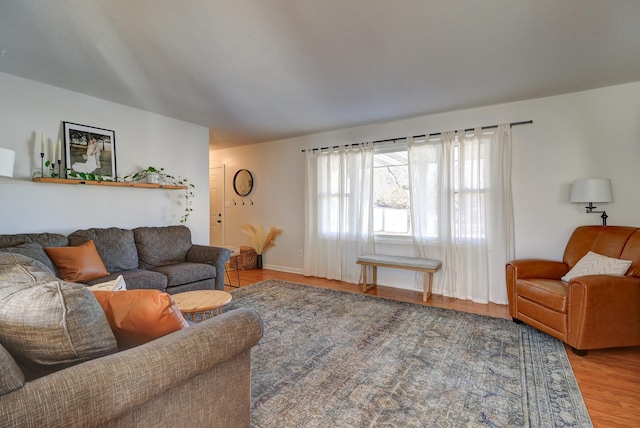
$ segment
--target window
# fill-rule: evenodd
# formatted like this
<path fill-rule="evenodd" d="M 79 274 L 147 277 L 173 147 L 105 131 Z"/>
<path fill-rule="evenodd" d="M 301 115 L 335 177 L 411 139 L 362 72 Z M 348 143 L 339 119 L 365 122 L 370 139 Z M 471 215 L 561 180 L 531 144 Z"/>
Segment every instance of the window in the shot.
<path fill-rule="evenodd" d="M 412 232 L 408 155 L 406 147 L 394 145 L 374 149 L 374 182 L 373 187 L 374 231 L 375 235 L 411 236 Z M 485 197 L 484 144 L 469 144 L 463 149 L 457 139 L 450 149 L 452 164 L 449 181 L 451 187 L 452 233 L 456 236 L 469 239 L 485 239 L 485 221 L 484 217 Z M 428 208 L 419 215 L 424 216 L 426 236 L 436 238 L 438 234 L 438 194 L 443 190 L 438 188 L 438 163 L 435 158 L 421 165 L 427 186 L 418 192 Z"/>
<path fill-rule="evenodd" d="M 374 233 L 380 235 L 410 235 L 411 231 L 408 162 L 406 147 L 394 147 L 380 148 L 376 147 L 373 158 L 374 165 L 373 170 L 373 201 Z"/>

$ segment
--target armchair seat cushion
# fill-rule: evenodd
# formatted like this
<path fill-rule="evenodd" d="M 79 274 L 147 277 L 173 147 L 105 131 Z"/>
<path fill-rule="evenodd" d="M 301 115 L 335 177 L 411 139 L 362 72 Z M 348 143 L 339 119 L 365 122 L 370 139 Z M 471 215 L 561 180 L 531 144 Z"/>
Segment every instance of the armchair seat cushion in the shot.
<path fill-rule="evenodd" d="M 182 262 L 184 263 L 179 263 L 151 268 L 150 271 L 160 273 L 166 276 L 168 287 L 196 282 L 214 278 L 216 277 L 216 268 L 211 265 L 199 263 Z"/>
<path fill-rule="evenodd" d="M 519 279 L 517 282 L 517 292 L 519 297 L 526 299 L 539 305 L 554 311 L 564 313 L 567 311 L 567 284 L 559 280 L 547 279 L 539 279 Z"/>

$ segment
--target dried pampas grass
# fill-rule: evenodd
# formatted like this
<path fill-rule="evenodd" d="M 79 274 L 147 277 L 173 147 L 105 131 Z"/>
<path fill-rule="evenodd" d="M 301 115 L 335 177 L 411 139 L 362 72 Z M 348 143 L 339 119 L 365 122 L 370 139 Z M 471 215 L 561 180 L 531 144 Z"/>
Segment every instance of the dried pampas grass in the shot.
<path fill-rule="evenodd" d="M 267 250 L 275 245 L 275 239 L 283 233 L 283 229 L 278 229 L 272 226 L 270 230 L 266 235 L 262 225 L 255 226 L 251 224 L 246 224 L 241 226 L 243 232 L 247 235 L 250 244 L 255 250 L 257 255 L 261 255 Z"/>

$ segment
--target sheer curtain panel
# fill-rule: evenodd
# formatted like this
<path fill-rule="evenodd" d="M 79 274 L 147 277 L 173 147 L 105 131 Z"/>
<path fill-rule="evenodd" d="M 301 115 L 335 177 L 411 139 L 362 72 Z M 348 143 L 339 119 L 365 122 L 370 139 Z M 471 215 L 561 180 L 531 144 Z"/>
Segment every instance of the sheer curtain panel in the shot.
<path fill-rule="evenodd" d="M 441 271 L 434 278 L 434 293 L 483 303 L 490 302 L 506 304 L 507 300 L 504 273 L 504 265 L 514 257 L 513 208 L 511 189 L 511 131 L 509 125 L 501 125 L 496 128 L 484 130 L 477 128 L 470 132 L 446 132 L 418 143 L 412 138 L 408 138 L 408 151 L 412 225 L 415 250 L 420 257 L 440 259 L 443 263 Z"/>
<path fill-rule="evenodd" d="M 305 238 L 303 268 L 303 275 L 340 280 L 352 283 L 359 283 L 361 271 L 360 266 L 356 264 L 357 258 L 361 253 L 374 253 L 372 196 L 373 176 L 373 147 L 369 142 L 355 146 L 335 148 L 325 152 L 318 150 L 306 151 L 305 225 Z"/>

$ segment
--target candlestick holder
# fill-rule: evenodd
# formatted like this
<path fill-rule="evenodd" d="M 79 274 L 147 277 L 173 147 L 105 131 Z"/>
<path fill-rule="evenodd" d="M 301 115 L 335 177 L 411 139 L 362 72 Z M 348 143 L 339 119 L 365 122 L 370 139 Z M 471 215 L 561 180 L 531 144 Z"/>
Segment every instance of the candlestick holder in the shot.
<path fill-rule="evenodd" d="M 44 178 L 44 152 L 42 152 L 40 153 L 41 159 L 41 177 Z"/>
<path fill-rule="evenodd" d="M 58 174 L 58 178 L 64 178 L 62 177 L 61 168 L 61 159 L 58 159 L 58 172 L 59 170 Z"/>

